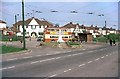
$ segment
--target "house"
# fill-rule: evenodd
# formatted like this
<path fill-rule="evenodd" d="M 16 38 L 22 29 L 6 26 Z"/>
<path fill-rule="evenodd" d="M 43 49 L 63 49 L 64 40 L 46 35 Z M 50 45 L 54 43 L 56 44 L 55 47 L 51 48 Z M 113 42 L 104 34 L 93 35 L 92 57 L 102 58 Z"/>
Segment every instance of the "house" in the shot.
<path fill-rule="evenodd" d="M 31 37 L 36 38 L 34 37 L 39 37 L 43 38 L 44 36 L 44 32 L 45 28 L 52 27 L 53 25 L 53 24 L 45 20 L 40 20 L 34 17 L 33 17 L 31 18 L 30 18 L 26 20 L 25 19 L 25 24 L 24 28 L 25 26 L 26 37 L 30 36 Z M 17 34 L 17 36 L 23 36 L 23 30 L 22 25 L 22 21 L 18 21 L 17 23 L 13 24 L 14 28 L 14 30 Z"/>
<path fill-rule="evenodd" d="M 94 27 L 92 24 L 90 27 L 86 27 L 86 30 L 87 32 L 92 34 L 94 38 L 99 37 L 101 34 L 100 28 L 96 26 Z"/>
<path fill-rule="evenodd" d="M 7 27 L 7 23 L 4 21 L 0 20 L 0 33 L 4 35 L 7 35 L 7 29 L 8 31 Z"/>
<path fill-rule="evenodd" d="M 62 27 L 69 28 L 74 35 L 73 34 L 74 37 L 72 38 L 74 38 L 78 41 L 92 42 L 92 33 L 88 33 L 85 26 L 83 25 L 81 25 L 77 24 L 79 23 L 75 24 L 71 22 L 67 24 Z"/>
<path fill-rule="evenodd" d="M 72 33 L 70 29 L 69 28 L 61 27 L 50 27 L 46 29 L 45 32 L 45 42 L 51 42 L 56 41 L 54 42 L 59 42 L 59 40 L 66 42 L 72 39 Z M 61 36 L 61 40 L 60 38 Z"/>

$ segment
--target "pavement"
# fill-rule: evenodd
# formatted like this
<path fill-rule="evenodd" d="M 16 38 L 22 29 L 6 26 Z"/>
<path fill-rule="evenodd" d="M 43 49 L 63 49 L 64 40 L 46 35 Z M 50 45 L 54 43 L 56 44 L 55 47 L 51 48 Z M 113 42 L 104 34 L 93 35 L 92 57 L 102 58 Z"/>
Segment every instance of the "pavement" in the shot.
<path fill-rule="evenodd" d="M 2 55 L 2 61 L 13 60 L 20 59 L 24 58 L 22 59 L 27 58 L 29 58 L 37 56 L 42 56 L 55 54 L 71 52 L 76 51 L 80 51 L 84 50 L 95 49 L 99 47 L 101 47 L 105 44 L 94 44 L 90 43 L 92 44 L 83 43 L 81 48 L 65 48 L 67 49 L 63 48 L 61 48 L 46 46 L 39 46 L 38 48 L 38 46 L 40 42 L 37 42 L 36 39 L 32 39 L 30 42 L 28 38 L 26 41 L 26 47 L 29 49 L 26 51 L 22 51 L 17 53 L 13 53 L 7 54 Z M 14 42 L 7 42 L 7 46 L 8 45 L 19 47 L 22 47 L 22 44 L 18 41 Z M 6 42 L 2 42 L 2 44 L 6 44 Z"/>

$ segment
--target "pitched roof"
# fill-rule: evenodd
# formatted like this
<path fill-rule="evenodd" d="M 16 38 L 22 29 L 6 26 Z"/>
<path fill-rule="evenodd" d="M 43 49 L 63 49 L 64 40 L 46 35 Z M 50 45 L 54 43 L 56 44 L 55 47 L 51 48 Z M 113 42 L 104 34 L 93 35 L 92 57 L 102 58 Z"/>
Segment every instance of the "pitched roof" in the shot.
<path fill-rule="evenodd" d="M 67 24 L 62 27 L 71 28 L 75 28 L 76 26 L 76 24 L 74 24 L 71 22 Z"/>
<path fill-rule="evenodd" d="M 0 23 L 5 23 L 6 25 L 6 22 L 1 20 L 0 19 Z"/>
<path fill-rule="evenodd" d="M 38 19 L 33 17 L 31 18 L 30 18 L 25 21 L 25 25 L 28 25 L 32 20 L 34 18 L 39 25 L 48 25 L 50 27 L 54 26 L 53 25 L 53 24 L 45 20 L 42 21 Z M 22 21 L 18 21 L 17 23 L 13 24 L 13 26 L 22 25 Z"/>

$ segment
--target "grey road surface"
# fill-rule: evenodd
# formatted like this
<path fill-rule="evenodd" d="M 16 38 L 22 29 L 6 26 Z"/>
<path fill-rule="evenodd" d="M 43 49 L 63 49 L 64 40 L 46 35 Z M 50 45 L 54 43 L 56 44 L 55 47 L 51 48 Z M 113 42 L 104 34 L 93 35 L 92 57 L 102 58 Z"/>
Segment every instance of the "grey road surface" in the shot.
<path fill-rule="evenodd" d="M 34 57 L 23 59 L 8 61 L 3 61 L 2 64 L 3 68 L 0 69 L 2 72 L 3 77 L 47 77 L 45 78 L 54 77 L 117 77 L 118 75 L 118 47 L 116 46 L 107 46 L 109 45 L 98 48 L 87 50 L 72 52 L 58 54 L 52 55 L 42 56 Z"/>

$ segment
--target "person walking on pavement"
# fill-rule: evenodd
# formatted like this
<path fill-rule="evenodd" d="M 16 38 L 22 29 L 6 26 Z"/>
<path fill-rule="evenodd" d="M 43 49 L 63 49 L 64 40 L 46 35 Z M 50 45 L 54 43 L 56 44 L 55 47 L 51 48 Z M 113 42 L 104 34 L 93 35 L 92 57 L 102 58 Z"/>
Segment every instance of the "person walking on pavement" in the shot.
<path fill-rule="evenodd" d="M 110 38 L 109 43 L 110 41 L 110 46 L 112 46 L 112 40 Z"/>

